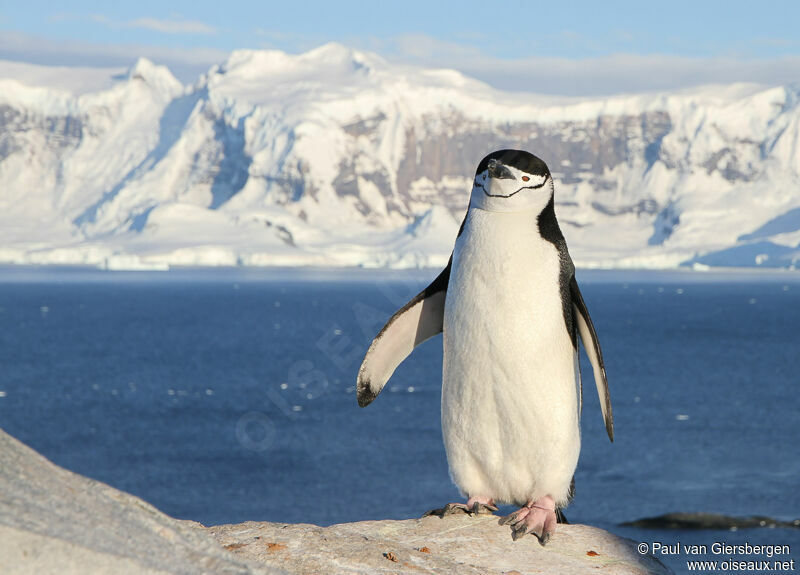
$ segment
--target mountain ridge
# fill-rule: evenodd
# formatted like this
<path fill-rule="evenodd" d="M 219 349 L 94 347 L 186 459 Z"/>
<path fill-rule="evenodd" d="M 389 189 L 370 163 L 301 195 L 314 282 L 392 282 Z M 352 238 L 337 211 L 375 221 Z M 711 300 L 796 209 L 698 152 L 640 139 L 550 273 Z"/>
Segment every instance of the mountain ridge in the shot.
<path fill-rule="evenodd" d="M 172 265 L 304 265 L 388 267 L 438 266 L 446 262 L 467 202 L 474 166 L 487 152 L 504 147 L 526 148 L 549 162 L 556 186 L 556 209 L 576 264 L 585 267 L 657 267 L 730 265 L 792 268 L 800 257 L 800 168 L 800 88 L 743 84 L 601 98 L 563 98 L 500 91 L 453 70 L 430 70 L 390 64 L 376 55 L 330 43 L 297 56 L 277 51 L 237 50 L 190 85 L 182 85 L 168 69 L 141 58 L 124 74 L 115 71 L 110 85 L 90 92 L 83 88 L 99 79 L 72 79 L 72 92 L 60 71 L 50 85 L 34 86 L 0 76 L 0 262 L 89 264 L 110 267 L 166 267 Z M 44 78 L 41 67 L 26 77 Z"/>

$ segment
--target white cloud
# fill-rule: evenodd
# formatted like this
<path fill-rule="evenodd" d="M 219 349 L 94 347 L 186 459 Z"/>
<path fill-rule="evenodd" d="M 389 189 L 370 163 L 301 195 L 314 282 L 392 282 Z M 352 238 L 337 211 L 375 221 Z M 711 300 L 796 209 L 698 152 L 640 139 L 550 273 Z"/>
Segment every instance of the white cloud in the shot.
<path fill-rule="evenodd" d="M 136 27 L 148 29 L 166 33 L 177 34 L 204 34 L 208 35 L 217 33 L 217 29 L 200 21 L 184 20 L 161 20 L 150 18 L 141 18 L 127 23 L 131 27 Z"/>
<path fill-rule="evenodd" d="M 123 45 L 99 44 L 76 41 L 61 41 L 38 37 L 11 31 L 4 31 L 0 36 L 0 59 L 26 62 L 45 65 L 100 67 L 126 67 L 131 65 L 140 57 L 145 57 L 157 63 L 165 65 L 183 82 L 194 82 L 199 75 L 207 71 L 212 65 L 222 63 L 227 59 L 229 52 L 212 48 L 181 48 L 128 44 Z"/>
<path fill-rule="evenodd" d="M 580 59 L 537 57 L 509 59 L 489 56 L 473 45 L 439 41 L 428 36 L 415 35 L 398 37 L 386 40 L 373 38 L 363 43 L 363 47 L 384 54 L 388 59 L 417 65 L 453 68 L 503 90 L 513 90 L 572 96 L 590 96 L 637 92 L 675 90 L 697 85 L 748 82 L 771 85 L 800 82 L 800 54 L 768 59 L 721 57 L 694 58 L 660 54 L 649 55 L 619 54 Z"/>
<path fill-rule="evenodd" d="M 738 82 L 749 82 L 771 85 L 787 84 L 800 81 L 800 55 L 770 59 L 696 58 L 662 55 L 640 55 L 620 54 L 580 60 L 553 58 L 534 58 L 514 61 L 502 60 L 488 60 L 457 65 L 460 70 L 501 89 L 522 90 L 553 94 L 580 96 L 652 91 L 668 91 L 706 84 L 726 84 Z"/>
<path fill-rule="evenodd" d="M 444 42 L 428 36 L 417 35 L 391 38 L 353 38 L 342 40 L 347 44 L 381 54 L 388 60 L 427 67 L 453 68 L 501 89 L 571 96 L 598 96 L 649 91 L 671 91 L 698 85 L 749 82 L 770 85 L 800 83 L 800 54 L 768 59 L 728 57 L 694 58 L 680 56 L 619 54 L 580 59 L 536 57 L 509 59 L 487 55 L 478 44 Z M 58 41 L 4 30 L 0 37 L 0 58 L 49 65 L 115 67 L 130 66 L 140 55 L 167 66 L 182 82 L 193 82 L 212 65 L 225 61 L 230 52 L 213 48 L 173 48 L 143 45 L 104 45 L 75 41 Z M 303 51 L 321 44 L 304 37 L 289 38 L 272 31 L 259 30 L 255 34 L 268 40 L 271 48 Z"/>
<path fill-rule="evenodd" d="M 112 20 L 105 16 L 96 14 L 91 16 L 91 20 L 111 28 L 137 28 L 171 34 L 213 35 L 217 33 L 217 29 L 202 22 L 193 20 L 142 18 L 126 21 L 118 21 Z"/>

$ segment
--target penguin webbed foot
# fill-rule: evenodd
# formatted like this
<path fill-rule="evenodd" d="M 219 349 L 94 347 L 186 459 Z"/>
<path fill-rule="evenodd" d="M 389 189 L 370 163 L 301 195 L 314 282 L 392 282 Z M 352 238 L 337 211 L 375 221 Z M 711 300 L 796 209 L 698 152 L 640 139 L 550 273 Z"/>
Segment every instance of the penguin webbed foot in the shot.
<path fill-rule="evenodd" d="M 467 514 L 469 513 L 469 508 L 464 503 L 449 503 L 442 508 L 438 508 L 427 511 L 422 517 L 435 516 L 442 517 L 442 518 L 448 515 Z"/>
<path fill-rule="evenodd" d="M 530 503 L 500 520 L 498 524 L 503 525 L 508 524 L 512 531 L 512 538 L 515 542 L 529 533 L 535 534 L 541 545 L 546 545 L 554 531 L 557 521 L 557 516 L 553 499 L 549 495 Z"/>
<path fill-rule="evenodd" d="M 421 517 L 433 516 L 444 517 L 448 515 L 468 514 L 471 515 L 483 515 L 492 514 L 499 509 L 492 499 L 476 498 L 470 498 L 466 504 L 462 503 L 450 503 L 442 508 L 430 510 Z"/>

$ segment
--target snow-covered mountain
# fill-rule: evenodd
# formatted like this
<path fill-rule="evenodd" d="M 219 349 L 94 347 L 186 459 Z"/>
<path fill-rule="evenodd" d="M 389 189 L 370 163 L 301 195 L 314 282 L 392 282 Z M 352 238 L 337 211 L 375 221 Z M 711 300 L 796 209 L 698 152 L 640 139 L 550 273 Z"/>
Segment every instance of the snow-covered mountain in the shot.
<path fill-rule="evenodd" d="M 446 262 L 467 201 L 476 164 L 486 153 L 505 146 L 526 149 L 545 159 L 555 176 L 557 213 L 577 265 L 600 267 L 670 267 L 683 264 L 793 267 L 800 257 L 800 88 L 746 85 L 716 86 L 675 93 L 574 100 L 500 91 L 450 70 L 426 70 L 389 64 L 377 56 L 331 44 L 297 56 L 275 51 L 237 51 L 190 86 L 182 86 L 167 69 L 142 59 L 128 71 L 59 69 L 0 62 L 0 262 L 95 264 L 113 268 L 212 265 L 439 266 Z"/>

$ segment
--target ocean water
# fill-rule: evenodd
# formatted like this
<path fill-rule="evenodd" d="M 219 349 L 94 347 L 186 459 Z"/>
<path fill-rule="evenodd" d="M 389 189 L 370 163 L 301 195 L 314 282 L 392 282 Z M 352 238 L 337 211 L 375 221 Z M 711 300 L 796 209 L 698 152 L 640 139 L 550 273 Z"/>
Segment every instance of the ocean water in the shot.
<path fill-rule="evenodd" d="M 327 524 L 358 520 L 414 517 L 461 497 L 449 478 L 440 430 L 441 337 L 426 342 L 402 364 L 379 398 L 364 410 L 357 406 L 354 390 L 356 372 L 369 342 L 392 312 L 431 280 L 437 272 L 194 271 L 138 273 L 8 268 L 0 270 L 0 427 L 64 467 L 140 496 L 170 515 L 212 524 L 257 520 Z M 618 523 L 674 511 L 703 511 L 739 515 L 765 515 L 792 521 L 800 512 L 800 273 L 580 272 L 578 276 L 604 351 L 614 409 L 616 440 L 612 445 L 605 435 L 590 368 L 584 357 L 583 447 L 576 477 L 576 497 L 566 513 L 570 521 L 592 524 L 643 542 L 790 544 L 795 558 L 800 547 L 800 529 L 681 532 L 623 528 Z M 662 558 L 678 572 L 684 572 L 687 556 Z"/>

